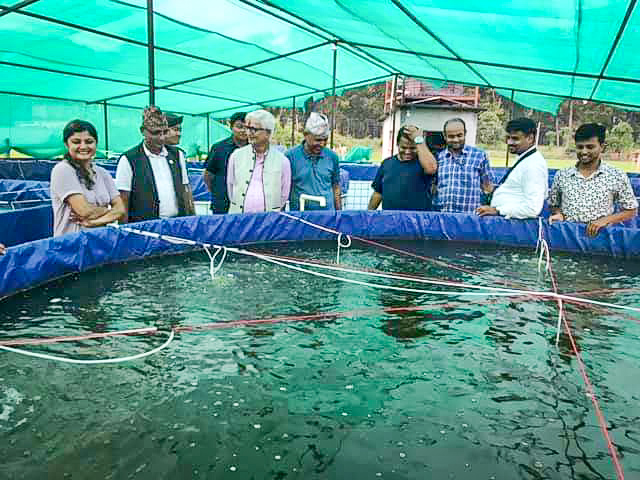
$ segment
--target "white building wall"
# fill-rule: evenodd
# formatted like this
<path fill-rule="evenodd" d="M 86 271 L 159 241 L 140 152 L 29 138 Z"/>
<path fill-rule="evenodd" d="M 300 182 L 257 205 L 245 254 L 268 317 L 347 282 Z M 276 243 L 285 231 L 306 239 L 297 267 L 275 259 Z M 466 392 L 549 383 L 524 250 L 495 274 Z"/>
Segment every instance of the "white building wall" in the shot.
<path fill-rule="evenodd" d="M 408 107 L 397 111 L 395 117 L 395 128 L 392 129 L 393 123 L 393 115 L 388 116 L 383 123 L 382 139 L 383 143 L 382 148 L 382 153 L 383 159 L 390 157 L 393 154 L 397 153 L 397 147 L 395 140 L 391 140 L 392 136 L 397 135 L 398 129 L 405 124 L 413 124 L 424 130 L 433 131 L 442 131 L 445 121 L 451 118 L 461 118 L 465 121 L 467 130 L 466 144 L 476 146 L 477 124 L 477 113 L 475 112 L 446 109 L 409 108 Z M 391 147 L 393 143 L 394 149 L 393 153 L 391 153 Z"/>

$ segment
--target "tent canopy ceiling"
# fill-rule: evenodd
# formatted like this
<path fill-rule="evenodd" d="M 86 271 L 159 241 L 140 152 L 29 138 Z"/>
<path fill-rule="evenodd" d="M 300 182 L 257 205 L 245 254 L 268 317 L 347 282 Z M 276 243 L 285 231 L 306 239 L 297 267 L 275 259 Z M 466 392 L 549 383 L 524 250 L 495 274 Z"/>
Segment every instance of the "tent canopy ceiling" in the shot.
<path fill-rule="evenodd" d="M 640 65 L 636 60 L 636 46 L 640 44 L 640 17 L 635 0 L 495 0 L 491 2 L 475 0 L 304 0 L 191 0 L 187 2 L 154 0 L 154 23 L 156 103 L 164 109 L 224 118 L 232 112 L 258 105 L 291 106 L 292 97 L 324 96 L 333 88 L 333 53 L 337 47 L 336 84 L 338 89 L 373 82 L 395 74 L 496 88 L 501 92 L 516 90 L 515 100 L 532 108 L 554 112 L 564 96 L 628 106 L 640 106 Z M 5 0 L 0 9 L 0 92 L 140 108 L 148 103 L 147 0 Z"/>

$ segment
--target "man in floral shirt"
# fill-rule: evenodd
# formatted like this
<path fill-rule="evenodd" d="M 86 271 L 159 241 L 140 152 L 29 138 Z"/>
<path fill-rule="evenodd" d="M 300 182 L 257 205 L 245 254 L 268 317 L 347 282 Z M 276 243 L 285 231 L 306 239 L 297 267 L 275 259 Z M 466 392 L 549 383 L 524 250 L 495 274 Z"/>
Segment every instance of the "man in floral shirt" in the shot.
<path fill-rule="evenodd" d="M 595 236 L 602 228 L 631 219 L 637 214 L 638 203 L 636 199 L 628 177 L 624 172 L 602 161 L 602 154 L 605 148 L 606 127 L 593 123 L 580 125 L 575 134 L 576 151 L 578 160 L 576 166 L 556 172 L 550 194 L 550 204 L 553 212 L 548 222 L 565 221 L 587 223 L 587 235 Z M 614 214 L 614 206 L 617 202 L 620 211 Z"/>

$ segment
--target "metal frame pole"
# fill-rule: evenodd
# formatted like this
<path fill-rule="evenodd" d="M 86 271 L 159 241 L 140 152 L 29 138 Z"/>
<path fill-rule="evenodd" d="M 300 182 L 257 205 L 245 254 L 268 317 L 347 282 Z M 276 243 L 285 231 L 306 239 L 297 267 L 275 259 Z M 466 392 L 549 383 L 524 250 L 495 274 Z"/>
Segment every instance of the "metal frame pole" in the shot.
<path fill-rule="evenodd" d="M 292 147 L 295 145 L 295 141 L 296 119 L 297 115 L 296 108 L 296 100 L 295 96 L 293 97 L 292 98 L 292 114 L 291 121 L 292 119 L 291 136 L 291 145 Z"/>
<path fill-rule="evenodd" d="M 396 94 L 398 78 L 397 73 L 392 80 L 391 87 L 392 87 L 391 98 L 392 119 L 391 142 L 391 146 L 390 157 L 392 157 L 394 153 L 395 145 L 395 138 L 396 134 L 395 130 L 396 124 Z"/>
<path fill-rule="evenodd" d="M 148 58 L 149 104 L 151 105 L 155 105 L 155 56 L 154 33 L 153 4 L 153 0 L 147 0 L 147 22 L 148 44 Z"/>
<path fill-rule="evenodd" d="M 515 112 L 514 94 L 514 90 L 512 88 L 511 95 L 511 99 L 510 97 L 511 105 L 510 120 L 514 120 L 513 119 Z M 506 151 L 505 166 L 508 167 L 509 165 L 509 150 L 507 144 L 506 147 Z"/>
<path fill-rule="evenodd" d="M 206 113 L 206 130 L 207 128 L 206 135 L 206 143 L 207 141 L 206 148 L 206 152 L 209 152 L 210 146 L 210 117 L 209 113 Z"/>
<path fill-rule="evenodd" d="M 332 104 L 331 123 L 330 144 L 330 148 L 333 149 L 334 147 L 334 141 L 335 119 L 337 106 L 336 91 L 336 81 L 337 59 L 337 43 L 332 44 L 333 54 L 333 65 L 332 88 Z"/>
<path fill-rule="evenodd" d="M 105 149 L 105 153 L 108 159 L 109 144 L 108 127 L 108 114 L 107 105 L 106 101 L 104 102 L 103 103 L 103 111 L 104 127 Z"/>

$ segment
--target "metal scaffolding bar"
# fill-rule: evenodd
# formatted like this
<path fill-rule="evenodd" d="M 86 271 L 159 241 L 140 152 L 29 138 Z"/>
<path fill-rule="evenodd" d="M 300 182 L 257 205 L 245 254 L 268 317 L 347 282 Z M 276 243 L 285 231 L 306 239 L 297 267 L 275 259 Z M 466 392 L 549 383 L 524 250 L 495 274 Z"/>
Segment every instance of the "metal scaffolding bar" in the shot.
<path fill-rule="evenodd" d="M 105 152 L 108 158 L 109 145 L 108 124 L 108 107 L 106 102 L 103 102 L 103 114 L 104 126 L 105 148 Z"/>
<path fill-rule="evenodd" d="M 154 38 L 154 30 L 153 7 L 153 0 L 147 0 L 147 36 L 148 66 L 149 100 L 149 105 L 155 105 L 155 61 Z"/>
<path fill-rule="evenodd" d="M 264 6 L 252 1 L 244 0 L 239 1 L 273 17 L 295 26 L 309 33 L 322 38 L 326 40 L 338 43 L 344 43 L 343 48 L 349 47 L 348 51 L 354 55 L 369 62 L 373 63 L 380 68 L 387 70 L 389 74 L 395 73 L 395 69 L 385 62 L 376 58 L 371 54 L 357 47 L 352 46 L 334 33 L 306 19 L 284 9 L 265 0 L 261 0 L 261 3 L 268 5 L 272 9 L 284 13 L 286 17 L 276 14 L 274 11 L 264 8 Z M 295 23 L 290 20 L 293 17 L 302 24 Z"/>
<path fill-rule="evenodd" d="M 182 93 L 205 96 L 209 95 L 180 90 L 173 87 L 212 78 L 229 73 L 239 71 L 243 71 L 273 80 L 308 89 L 314 89 L 311 86 L 289 80 L 273 75 L 258 72 L 250 69 L 252 67 L 278 60 L 299 54 L 328 44 L 331 42 L 325 42 L 315 45 L 259 61 L 240 66 L 234 66 L 222 71 L 176 82 L 169 84 L 160 86 L 156 86 L 156 90 L 166 89 Z M 99 103 L 107 99 L 107 101 L 145 93 L 146 89 L 127 93 L 95 101 L 95 103 Z M 213 96 L 209 97 L 235 101 L 239 103 L 249 103 L 239 100 Z M 159 46 L 155 50 L 162 50 Z"/>
<path fill-rule="evenodd" d="M 330 148 L 333 149 L 334 147 L 334 133 L 336 122 L 336 111 L 337 107 L 336 90 L 337 61 L 337 46 L 335 43 L 332 47 L 333 53 L 333 62 L 332 85 L 332 101 L 331 120 L 330 143 Z"/>
<path fill-rule="evenodd" d="M 297 114 L 296 109 L 296 100 L 295 96 L 293 97 L 292 98 L 292 114 L 291 121 L 292 119 L 291 134 L 291 145 L 292 147 L 295 145 L 295 141 L 296 119 Z"/>
<path fill-rule="evenodd" d="M 341 85 L 336 88 L 342 88 L 355 87 L 361 85 L 365 85 L 388 78 L 388 75 L 382 75 L 365 80 Z M 291 95 L 287 95 L 287 96 L 269 99 L 266 99 L 249 104 L 246 106 L 263 105 L 288 99 L 292 97 Z M 321 92 L 328 94 L 331 89 L 313 89 L 294 96 L 301 97 L 312 95 L 312 94 Z M 235 109 L 237 107 L 230 107 L 212 111 L 208 113 L 220 113 Z"/>
<path fill-rule="evenodd" d="M 458 59 L 452 57 L 424 52 L 413 51 L 406 49 L 369 44 L 358 42 L 349 42 L 348 44 L 354 46 L 359 46 L 365 48 L 414 55 L 420 57 L 439 59 L 454 62 L 458 62 L 467 63 L 473 65 L 485 66 L 531 72 L 553 74 L 570 77 L 574 76 L 580 78 L 599 79 L 608 80 L 636 84 L 640 84 L 640 79 L 606 76 L 602 76 L 595 74 L 550 69 L 535 67 L 530 67 L 514 64 L 507 64 L 462 58 Z M 465 81 L 464 83 L 487 87 L 485 84 Z M 502 88 L 495 85 L 490 85 L 494 88 Z M 554 95 L 564 97 L 567 95 L 559 94 Z M 545 93 L 549 96 L 555 94 Z M 414 74 L 410 77 L 416 77 Z M 439 78 L 440 81 L 444 79 Z"/>
<path fill-rule="evenodd" d="M 631 0 L 630 4 L 629 4 L 624 18 L 622 22 L 606 59 L 605 63 L 604 63 L 597 81 L 592 90 L 589 100 L 591 100 L 595 94 L 602 80 L 612 58 L 625 30 L 629 20 L 636 6 L 637 0 Z"/>
<path fill-rule="evenodd" d="M 399 9 L 421 29 L 432 37 L 438 43 L 455 57 L 455 59 L 461 62 L 476 76 L 489 87 L 492 86 L 488 80 L 479 72 L 463 59 L 447 44 L 412 13 L 398 0 L 392 0 L 393 4 Z"/>
<path fill-rule="evenodd" d="M 208 113 L 206 115 L 206 126 L 207 132 L 206 130 L 207 151 L 209 150 L 210 146 L 210 117 Z"/>
<path fill-rule="evenodd" d="M 514 93 L 515 93 L 513 89 L 511 91 L 511 95 L 510 99 L 511 103 L 510 110 L 510 120 L 514 119 L 515 110 Z M 506 148 L 505 167 L 509 167 L 509 149 L 507 144 Z"/>
<path fill-rule="evenodd" d="M 39 1 L 40 0 L 25 0 L 23 1 L 10 7 L 3 7 L 3 11 L 1 12 L 0 13 L 0 17 L 1 17 L 13 12 L 16 12 L 21 9 Z"/>

